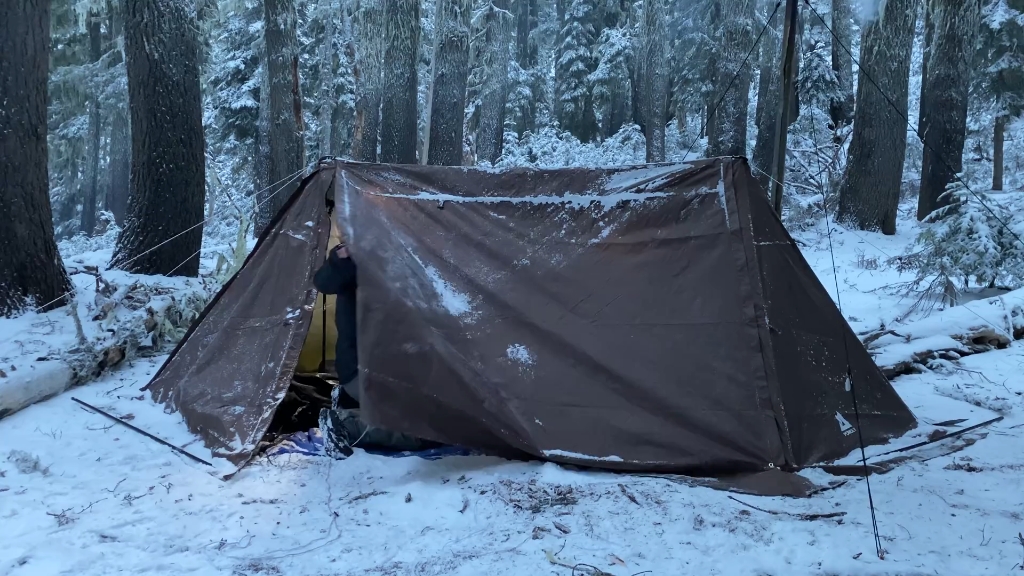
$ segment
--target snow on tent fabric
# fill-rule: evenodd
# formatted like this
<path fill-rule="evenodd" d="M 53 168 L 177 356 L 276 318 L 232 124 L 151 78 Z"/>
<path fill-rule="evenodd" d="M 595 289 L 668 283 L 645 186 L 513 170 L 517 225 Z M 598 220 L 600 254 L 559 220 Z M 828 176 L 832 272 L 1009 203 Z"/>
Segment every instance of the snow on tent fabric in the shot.
<path fill-rule="evenodd" d="M 292 380 L 300 357 L 319 359 L 323 336 L 306 337 L 321 315 L 310 279 L 325 256 L 331 230 L 341 230 L 359 267 L 358 319 L 362 412 L 370 424 L 488 453 L 614 469 L 710 475 L 812 465 L 848 455 L 859 442 L 881 443 L 914 427 L 917 421 L 871 359 L 779 221 L 743 159 L 726 157 L 687 164 L 621 168 L 493 171 L 416 165 L 404 166 L 325 161 L 300 186 L 265 233 L 241 270 L 224 286 L 148 386 L 155 399 L 179 411 L 212 451 L 241 467 L 253 456 Z M 852 397 L 845 387 L 848 366 L 855 382 L 861 429 L 853 435 L 843 421 L 856 426 Z M 338 207 L 332 227 L 325 200 Z"/>

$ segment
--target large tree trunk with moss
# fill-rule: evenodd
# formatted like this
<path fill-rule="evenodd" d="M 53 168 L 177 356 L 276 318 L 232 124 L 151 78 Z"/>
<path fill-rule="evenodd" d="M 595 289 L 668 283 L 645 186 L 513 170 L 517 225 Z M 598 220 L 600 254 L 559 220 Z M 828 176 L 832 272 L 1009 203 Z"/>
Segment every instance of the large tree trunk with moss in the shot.
<path fill-rule="evenodd" d="M 0 210 L 5 222 L 0 228 L 0 317 L 8 317 L 29 305 L 53 307 L 66 303 L 61 297 L 72 288 L 58 252 L 54 236 L 48 183 L 47 106 L 50 41 L 50 0 L 6 0 L 0 4 L 0 93 L 6 101 L 0 108 Z"/>
<path fill-rule="evenodd" d="M 427 164 L 456 166 L 462 164 L 466 93 L 470 62 L 470 33 L 472 6 L 472 0 L 437 0 L 433 68 L 428 125 L 428 143 L 426 153 Z"/>
<path fill-rule="evenodd" d="M 381 104 L 380 139 L 380 161 L 384 163 L 415 164 L 417 159 L 418 125 L 417 107 L 418 101 L 417 61 L 420 33 L 420 9 L 418 0 L 385 0 L 384 18 L 383 89 L 384 97 Z"/>
<path fill-rule="evenodd" d="M 969 89 L 972 75 L 972 66 L 981 12 L 981 0 L 929 0 L 929 11 L 932 22 L 927 75 L 923 80 L 922 93 L 927 95 L 928 108 L 923 112 L 922 118 L 924 147 L 920 188 L 918 202 L 917 219 L 922 220 L 934 211 L 950 203 L 950 198 L 944 195 L 947 187 L 963 169 L 963 152 L 966 136 Z"/>
<path fill-rule="evenodd" d="M 255 223 L 255 233 L 260 234 L 273 219 L 297 187 L 305 161 L 304 132 L 299 72 L 299 46 L 297 36 L 297 16 L 293 0 L 264 0 L 264 38 L 267 86 L 269 91 L 264 102 L 267 107 L 265 118 L 266 124 L 260 126 L 264 144 L 262 148 L 264 157 L 257 159 L 265 165 L 264 172 L 271 188 L 260 190 L 257 196 L 258 207 Z"/>
<path fill-rule="evenodd" d="M 858 81 L 854 126 L 849 149 L 849 161 L 839 190 L 840 200 L 838 219 L 862 230 L 879 230 L 886 234 L 894 234 L 906 151 L 907 119 L 910 61 L 919 0 L 888 0 L 882 7 L 878 16 L 864 28 L 861 46 L 861 70 Z M 868 75 L 878 83 L 881 91 L 868 79 Z M 895 110 L 888 99 L 895 103 Z"/>
<path fill-rule="evenodd" d="M 205 188 L 205 157 L 199 63 L 199 48 L 195 4 L 190 0 L 125 0 L 125 46 L 132 145 L 128 215 L 114 251 L 111 265 L 135 274 L 198 276 L 203 229 Z"/>

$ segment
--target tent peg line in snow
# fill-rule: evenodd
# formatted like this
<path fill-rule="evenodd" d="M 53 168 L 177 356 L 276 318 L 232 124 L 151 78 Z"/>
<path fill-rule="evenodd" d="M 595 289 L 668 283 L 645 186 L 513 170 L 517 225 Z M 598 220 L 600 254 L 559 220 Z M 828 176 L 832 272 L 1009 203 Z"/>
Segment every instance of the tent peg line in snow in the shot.
<path fill-rule="evenodd" d="M 870 472 L 867 460 L 860 415 L 850 357 L 849 336 L 844 333 L 843 338 L 843 346 L 846 368 L 846 384 L 851 396 L 856 425 L 856 432 L 861 456 L 862 470 L 867 492 L 877 558 L 884 561 L 885 551 L 882 546 L 870 482 Z M 823 204 L 822 205 L 835 284 L 837 307 L 842 315 L 841 295 L 831 233 L 831 227 L 825 191 L 822 189 Z M 781 196 L 778 200 L 777 213 L 781 219 Z M 815 128 L 812 121 L 812 138 L 817 141 Z M 820 157 L 816 156 L 820 174 L 822 169 Z"/>
<path fill-rule="evenodd" d="M 905 122 L 914 133 L 925 148 L 934 155 L 953 176 L 991 215 L 1000 225 L 1007 232 L 1024 248 L 1024 241 L 984 200 L 979 194 L 975 192 L 954 167 L 946 160 L 945 156 L 928 143 L 919 130 L 866 70 L 862 66 L 857 57 L 853 55 L 851 49 L 842 42 L 830 25 L 812 5 L 808 0 L 804 0 L 805 5 L 810 9 L 832 36 L 834 41 L 850 56 L 853 62 L 864 76 L 878 91 L 890 106 Z"/>
<path fill-rule="evenodd" d="M 214 467 L 211 463 L 196 456 L 179 447 L 172 444 L 121 419 L 83 401 L 75 397 L 70 397 L 73 401 L 122 425 L 138 433 L 174 450 L 179 453 L 197 462 L 207 466 Z"/>
<path fill-rule="evenodd" d="M 734 84 L 740 73 L 745 67 L 750 57 L 756 49 L 782 4 L 782 0 L 777 0 L 774 9 L 763 27 L 740 65 L 736 70 L 726 87 L 720 95 L 714 106 L 709 110 L 703 123 L 700 130 L 692 141 L 683 157 L 683 161 L 686 161 L 696 142 L 700 139 L 700 135 L 705 133 L 708 124 Z M 443 203 L 438 207 L 443 209 Z"/>
<path fill-rule="evenodd" d="M 927 440 L 872 456 L 872 458 L 879 458 L 883 456 L 904 452 L 946 440 L 958 437 L 974 430 L 985 427 L 1003 420 L 1004 416 L 1000 416 L 942 436 Z"/>

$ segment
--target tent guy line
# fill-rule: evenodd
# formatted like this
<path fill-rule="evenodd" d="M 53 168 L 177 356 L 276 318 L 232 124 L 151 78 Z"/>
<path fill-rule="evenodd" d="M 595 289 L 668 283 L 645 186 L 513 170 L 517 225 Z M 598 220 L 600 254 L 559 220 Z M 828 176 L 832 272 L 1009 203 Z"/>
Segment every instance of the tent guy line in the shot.
<path fill-rule="evenodd" d="M 212 215 L 200 222 L 173 236 L 120 264 L 123 267 L 197 228 L 204 225 L 216 216 L 224 213 L 220 211 L 215 211 Z M 312 167 L 312 164 L 300 169 L 291 175 L 254 193 L 254 196 L 279 184 L 283 184 L 277 190 L 272 193 L 265 199 L 253 208 L 253 212 L 271 199 L 284 189 L 307 169 Z M 73 289 L 44 304 L 36 307 L 33 311 L 35 313 L 42 311 L 53 304 L 67 297 L 74 295 L 75 290 Z M 172 273 L 189 260 L 187 259 L 163 276 L 166 276 Z M 188 258 L 190 259 L 196 255 L 194 254 Z"/>

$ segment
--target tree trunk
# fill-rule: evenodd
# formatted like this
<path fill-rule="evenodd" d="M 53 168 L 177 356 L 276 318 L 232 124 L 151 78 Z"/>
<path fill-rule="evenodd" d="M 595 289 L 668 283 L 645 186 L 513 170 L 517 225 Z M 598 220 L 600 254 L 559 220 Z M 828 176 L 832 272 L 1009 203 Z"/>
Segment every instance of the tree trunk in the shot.
<path fill-rule="evenodd" d="M 831 39 L 831 54 L 832 70 L 836 79 L 836 89 L 837 93 L 830 104 L 830 115 L 833 125 L 837 128 L 849 124 L 853 118 L 855 102 L 853 84 L 853 59 L 851 53 L 853 49 L 853 16 L 851 0 L 832 0 L 832 30 L 835 35 Z"/>
<path fill-rule="evenodd" d="M 111 265 L 134 273 L 197 276 L 199 271 L 205 186 L 205 162 L 199 63 L 199 47 L 195 6 L 188 0 L 154 2 L 150 0 L 125 0 L 125 46 L 132 145 L 128 215 L 114 251 Z"/>
<path fill-rule="evenodd" d="M 860 230 L 880 230 L 885 234 L 894 234 L 906 151 L 906 117 L 908 105 L 910 60 L 919 0 L 889 0 L 883 5 L 880 15 L 865 27 L 861 47 L 861 70 L 858 83 L 853 134 L 849 148 L 849 160 L 840 189 L 839 220 L 851 223 Z M 877 82 L 885 95 L 866 78 L 865 71 Z M 892 98 L 899 110 L 894 110 L 885 97 Z"/>
<path fill-rule="evenodd" d="M 529 68 L 534 64 L 530 43 L 530 36 L 533 26 L 533 20 L 532 16 L 536 9 L 535 0 L 515 0 L 516 22 L 516 53 L 517 61 L 520 67 L 525 70 Z"/>
<path fill-rule="evenodd" d="M 264 42 L 266 53 L 266 72 L 269 92 L 266 102 L 268 123 L 266 127 L 264 151 L 265 172 L 270 188 L 260 190 L 257 196 L 258 207 L 254 227 L 258 236 L 274 218 L 298 186 L 299 178 L 294 175 L 301 171 L 305 162 L 305 153 L 303 136 L 302 101 L 299 78 L 299 48 L 297 36 L 297 18 L 294 0 L 264 0 Z"/>
<path fill-rule="evenodd" d="M 782 88 L 780 63 L 782 58 L 781 48 L 784 13 L 780 9 L 771 23 L 771 33 L 766 35 L 761 42 L 760 67 L 757 102 L 755 110 L 755 125 L 757 129 L 752 157 L 752 165 L 756 168 L 754 176 L 767 194 L 770 189 L 774 150 L 777 141 L 776 126 Z"/>
<path fill-rule="evenodd" d="M 320 0 L 320 7 L 319 14 L 325 24 L 325 31 L 320 55 L 319 122 L 318 157 L 331 155 L 332 141 L 333 118 L 336 105 L 333 88 L 334 84 L 335 72 L 334 66 L 335 56 L 334 42 L 335 38 L 335 19 L 337 15 L 334 10 L 332 0 Z"/>
<path fill-rule="evenodd" d="M 47 305 L 46 310 L 67 303 L 60 297 L 72 289 L 55 242 L 48 185 L 47 104 L 50 43 L 50 0 L 6 0 L 0 3 L 0 93 L 6 101 L 0 108 L 0 211 L 5 221 L 0 227 L 0 317 L 9 317 L 25 307 Z"/>
<path fill-rule="evenodd" d="M 928 59 L 927 74 L 922 85 L 922 93 L 927 95 L 928 107 L 922 115 L 926 130 L 923 134 L 924 148 L 917 215 L 918 220 L 922 220 L 937 209 L 949 204 L 951 200 L 945 193 L 947 187 L 963 169 L 963 150 L 966 137 L 969 90 L 972 73 L 972 65 L 981 13 L 980 0 L 931 0 L 931 14 L 933 30 Z"/>
<path fill-rule="evenodd" d="M 1004 182 L 1004 152 L 1005 130 L 1008 119 L 1006 116 L 998 116 L 995 120 L 993 143 L 993 174 L 992 191 L 1002 191 Z"/>
<path fill-rule="evenodd" d="M 358 30 L 358 40 L 356 44 L 356 69 L 354 74 L 357 92 L 356 103 L 356 116 L 353 128 L 351 156 L 357 161 L 376 162 L 379 142 L 382 89 L 382 58 L 384 47 L 384 0 L 359 0 L 359 6 L 356 13 L 356 23 Z"/>
<path fill-rule="evenodd" d="M 749 66 L 741 66 L 753 42 L 751 24 L 754 18 L 754 0 L 714 0 L 712 9 L 715 32 L 722 41 L 713 72 L 711 106 L 721 102 L 710 116 L 708 131 L 709 135 L 707 156 L 711 157 L 722 156 L 746 156 L 747 126 L 750 84 L 752 80 Z"/>
<path fill-rule="evenodd" d="M 433 76 L 428 125 L 429 138 L 426 153 L 428 164 L 456 166 L 462 164 L 466 93 L 469 68 L 472 0 L 438 0 L 435 22 L 435 41 L 433 63 Z"/>
<path fill-rule="evenodd" d="M 481 88 L 480 99 L 479 122 L 476 140 L 477 157 L 488 162 L 496 162 L 501 155 L 503 149 L 504 127 L 509 87 L 509 66 L 511 62 L 513 23 L 509 9 L 509 0 L 493 0 L 485 18 L 486 34 L 484 53 L 480 65 L 483 69 L 484 78 Z"/>
<path fill-rule="evenodd" d="M 126 110 L 118 108 L 113 113 L 111 133 L 109 168 L 109 183 L 105 201 L 106 209 L 112 213 L 118 225 L 123 227 L 127 211 L 130 183 L 131 137 L 129 127 L 129 122 Z"/>
<path fill-rule="evenodd" d="M 930 0 L 921 0 L 923 7 L 924 22 L 923 27 L 922 52 L 922 60 L 921 81 L 923 85 L 928 75 L 928 65 L 930 58 L 931 44 L 934 31 L 934 27 L 931 14 L 932 6 Z M 925 110 L 930 106 L 927 100 L 928 94 L 922 90 L 919 99 L 919 114 L 917 132 L 921 135 L 926 134 L 925 115 Z"/>
<path fill-rule="evenodd" d="M 96 218 L 101 137 L 100 127 L 101 119 L 100 115 L 99 90 L 91 96 L 88 131 L 89 147 L 89 157 L 87 169 L 87 180 L 79 231 L 88 236 L 93 236 L 96 226 Z M 100 13 L 91 9 L 86 16 L 86 27 L 88 32 L 89 46 L 89 60 L 93 65 L 100 60 L 102 47 L 101 24 Z"/>
<path fill-rule="evenodd" d="M 383 81 L 383 92 L 386 96 L 381 102 L 380 129 L 380 159 L 381 163 L 415 164 L 418 138 L 418 117 L 417 113 L 418 95 L 417 61 L 420 31 L 420 12 L 418 0 L 384 0 L 384 35 L 385 39 Z"/>
<path fill-rule="evenodd" d="M 651 163 L 665 161 L 665 130 L 667 111 L 667 98 L 668 94 L 667 77 L 665 6 L 656 0 L 645 0 L 642 24 L 642 42 L 638 62 L 641 84 L 640 98 L 641 102 L 641 113 L 644 118 L 646 147 L 646 162 Z"/>

